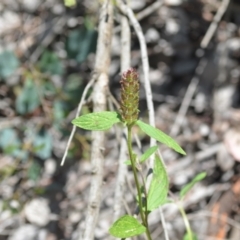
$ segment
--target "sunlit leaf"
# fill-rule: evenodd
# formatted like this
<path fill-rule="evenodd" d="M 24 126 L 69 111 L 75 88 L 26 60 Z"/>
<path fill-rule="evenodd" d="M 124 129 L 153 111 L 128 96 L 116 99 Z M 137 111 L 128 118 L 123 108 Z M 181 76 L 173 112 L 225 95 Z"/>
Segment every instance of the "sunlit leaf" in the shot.
<path fill-rule="evenodd" d="M 193 180 L 182 188 L 180 192 L 180 197 L 183 198 L 193 187 L 196 183 L 204 179 L 206 176 L 207 175 L 206 172 L 201 172 L 203 173 L 200 173 L 196 176 L 195 176 Z"/>
<path fill-rule="evenodd" d="M 153 170 L 153 174 L 148 194 L 147 201 L 147 211 L 151 211 L 157 208 L 161 205 L 167 202 L 167 195 L 169 186 L 169 182 L 166 170 L 164 165 L 160 158 L 156 155 L 155 158 L 154 166 Z"/>
<path fill-rule="evenodd" d="M 145 133 L 149 136 L 166 145 L 171 148 L 177 152 L 181 154 L 186 155 L 185 151 L 180 147 L 176 141 L 166 134 L 158 129 L 153 127 L 150 125 L 143 122 L 139 120 L 136 123 L 144 133 Z"/>
<path fill-rule="evenodd" d="M 112 127 L 112 125 L 118 122 L 120 122 L 120 118 L 118 113 L 116 112 L 102 111 L 104 112 L 96 112 L 83 115 L 73 120 L 72 123 L 78 127 L 88 130 L 101 131 L 106 130 Z"/>
<path fill-rule="evenodd" d="M 76 0 L 64 0 L 64 5 L 67 7 L 72 7 L 76 5 Z"/>
<path fill-rule="evenodd" d="M 193 232 L 191 230 L 191 233 L 186 232 L 183 238 L 183 240 L 198 240 L 197 235 Z"/>
<path fill-rule="evenodd" d="M 128 160 L 124 162 L 124 164 L 129 165 L 131 165 L 131 161 L 129 160 Z"/>
<path fill-rule="evenodd" d="M 111 227 L 109 230 L 109 233 L 113 236 L 117 238 L 125 238 L 139 235 L 145 232 L 146 230 L 146 228 L 133 217 L 128 215 L 125 215 L 117 220 Z"/>
<path fill-rule="evenodd" d="M 155 146 L 151 147 L 145 151 L 141 157 L 140 156 L 140 161 L 141 163 L 147 160 L 158 148 L 158 146 Z"/>

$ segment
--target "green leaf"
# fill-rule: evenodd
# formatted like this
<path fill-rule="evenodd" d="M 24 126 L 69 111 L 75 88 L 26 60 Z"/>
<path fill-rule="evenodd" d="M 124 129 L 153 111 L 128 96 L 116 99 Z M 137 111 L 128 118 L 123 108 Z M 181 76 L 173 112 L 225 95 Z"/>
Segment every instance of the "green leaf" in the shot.
<path fill-rule="evenodd" d="M 64 72 L 64 67 L 62 63 L 56 53 L 55 53 L 51 51 L 46 50 L 41 57 L 39 64 L 39 67 L 42 72 L 47 72 L 54 75 L 62 75 Z"/>
<path fill-rule="evenodd" d="M 7 128 L 0 131 L 0 146 L 6 155 L 10 155 L 17 158 L 18 159 L 24 160 L 28 158 L 28 153 L 26 150 L 22 149 L 21 142 L 21 141 L 17 134 L 17 131 L 13 129 L 9 129 Z"/>
<path fill-rule="evenodd" d="M 79 75 L 80 74 L 72 74 L 68 76 L 62 90 L 63 90 L 65 102 L 67 100 L 69 104 L 73 105 L 73 109 L 78 103 L 83 91 L 84 91 L 85 86 L 82 79 Z"/>
<path fill-rule="evenodd" d="M 131 165 L 131 161 L 129 160 L 128 160 L 124 162 L 126 165 Z"/>
<path fill-rule="evenodd" d="M 29 178 L 30 179 L 34 181 L 37 181 L 39 179 L 41 172 L 41 166 L 35 161 L 33 161 L 29 168 L 27 173 Z"/>
<path fill-rule="evenodd" d="M 76 0 L 64 0 L 64 5 L 67 7 L 72 7 L 76 5 Z"/>
<path fill-rule="evenodd" d="M 140 158 L 140 163 L 142 163 L 148 159 L 158 148 L 158 146 L 155 146 L 151 147 L 145 151 L 141 157 Z"/>
<path fill-rule="evenodd" d="M 5 51 L 0 54 L 0 78 L 6 78 L 12 75 L 16 69 L 17 69 L 19 65 L 19 61 L 16 57 L 14 53 L 11 51 Z"/>
<path fill-rule="evenodd" d="M 56 99 L 53 104 L 53 121 L 54 119 L 53 123 L 55 128 L 60 129 L 61 129 L 61 125 L 63 121 L 63 120 L 65 117 L 65 112 L 64 105 L 63 101 L 61 101 L 57 99 Z"/>
<path fill-rule="evenodd" d="M 91 25 L 88 23 L 80 29 L 71 31 L 68 37 L 66 44 L 66 48 L 68 55 L 68 57 L 74 59 L 79 63 L 84 62 L 89 54 L 90 53 L 94 53 L 96 50 L 97 37 L 98 35 L 97 31 L 93 28 L 89 28 L 87 27 Z"/>
<path fill-rule="evenodd" d="M 133 217 L 128 215 L 125 215 L 117 220 L 111 227 L 109 230 L 109 233 L 113 236 L 119 238 L 125 238 L 134 236 L 139 235 L 145 232 L 146 230 L 146 228 L 141 224 Z"/>
<path fill-rule="evenodd" d="M 193 232 L 191 230 L 191 234 L 193 236 L 189 236 L 190 234 L 187 233 L 189 232 L 186 232 L 183 238 L 183 240 L 198 240 L 197 235 Z"/>
<path fill-rule="evenodd" d="M 147 211 L 151 211 L 157 208 L 161 205 L 167 202 L 167 196 L 169 185 L 169 183 L 167 173 L 164 165 L 160 158 L 156 155 L 155 158 L 154 166 L 153 170 L 153 174 L 148 194 L 147 201 Z"/>
<path fill-rule="evenodd" d="M 34 111 L 40 104 L 40 99 L 39 95 L 41 94 L 39 91 L 39 89 L 34 82 L 30 79 L 26 79 L 23 89 L 17 97 L 16 102 L 16 109 L 18 113 L 23 114 L 30 113 Z"/>
<path fill-rule="evenodd" d="M 121 121 L 118 113 L 116 112 L 104 111 L 102 112 L 97 112 L 86 114 L 74 119 L 72 122 L 72 124 L 76 125 L 76 126 L 87 130 L 100 131 L 106 130 L 112 127 L 112 125 L 116 123 Z"/>
<path fill-rule="evenodd" d="M 50 134 L 45 130 L 44 131 L 40 131 L 37 135 L 35 135 L 33 143 L 35 155 L 44 160 L 50 157 L 52 153 L 52 138 Z"/>
<path fill-rule="evenodd" d="M 206 176 L 207 175 L 206 172 L 201 172 L 203 173 L 200 173 L 196 176 L 195 177 L 192 181 L 183 187 L 180 192 L 180 197 L 183 198 L 184 198 L 184 197 L 192 188 L 196 183 L 204 179 Z"/>
<path fill-rule="evenodd" d="M 178 145 L 178 143 L 169 136 L 163 132 L 158 129 L 151 126 L 150 125 L 143 122 L 139 120 L 136 123 L 144 133 L 145 133 L 151 137 L 164 144 L 171 148 L 177 152 L 181 154 L 186 155 L 185 151 Z"/>

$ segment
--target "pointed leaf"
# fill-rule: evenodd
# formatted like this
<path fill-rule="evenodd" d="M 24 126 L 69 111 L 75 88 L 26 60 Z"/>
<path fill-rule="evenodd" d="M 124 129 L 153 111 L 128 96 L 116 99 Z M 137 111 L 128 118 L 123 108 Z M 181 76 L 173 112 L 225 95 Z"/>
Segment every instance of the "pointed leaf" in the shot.
<path fill-rule="evenodd" d="M 72 7 L 76 5 L 76 0 L 64 0 L 64 5 L 67 7 Z"/>
<path fill-rule="evenodd" d="M 140 162 L 143 163 L 145 161 L 157 150 L 158 146 L 155 146 L 151 147 L 145 151 L 141 157 L 140 158 Z"/>
<path fill-rule="evenodd" d="M 192 188 L 196 183 L 204 179 L 206 176 L 207 175 L 206 172 L 201 172 L 203 173 L 200 173 L 189 183 L 182 188 L 180 192 L 180 197 L 183 198 Z"/>
<path fill-rule="evenodd" d="M 164 165 L 160 158 L 156 155 L 154 165 L 153 174 L 148 194 L 147 199 L 147 207 L 148 211 L 151 211 L 157 208 L 161 205 L 167 202 L 167 196 L 169 185 L 169 183 L 167 173 Z"/>
<path fill-rule="evenodd" d="M 139 235 L 145 232 L 146 230 L 146 228 L 141 224 L 133 217 L 129 215 L 125 215 L 117 220 L 111 227 L 109 230 L 109 233 L 113 236 L 119 238 L 125 238 L 134 236 Z"/>
<path fill-rule="evenodd" d="M 183 240 L 198 240 L 197 235 L 193 232 L 191 231 L 190 235 L 187 231 L 185 234 L 183 238 Z"/>
<path fill-rule="evenodd" d="M 129 160 L 128 160 L 124 162 L 126 165 L 131 165 L 131 161 Z"/>
<path fill-rule="evenodd" d="M 120 122 L 120 118 L 118 113 L 116 112 L 102 111 L 104 112 L 97 112 L 86 114 L 74 119 L 72 122 L 72 124 L 76 125 L 76 126 L 87 130 L 100 131 L 106 130 L 112 127 L 112 125 L 118 122 Z"/>
<path fill-rule="evenodd" d="M 180 147 L 176 141 L 166 134 L 158 129 L 151 126 L 150 125 L 143 122 L 139 120 L 136 123 L 144 133 L 145 133 L 151 137 L 164 144 L 171 148 L 177 152 L 181 154 L 186 155 L 185 151 Z"/>

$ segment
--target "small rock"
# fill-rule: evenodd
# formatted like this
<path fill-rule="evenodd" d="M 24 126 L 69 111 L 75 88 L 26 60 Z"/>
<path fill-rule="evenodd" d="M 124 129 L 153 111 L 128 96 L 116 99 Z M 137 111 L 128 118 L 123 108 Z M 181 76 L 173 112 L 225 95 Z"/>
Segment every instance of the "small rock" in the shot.
<path fill-rule="evenodd" d="M 47 159 L 44 163 L 44 174 L 48 175 L 46 176 L 51 176 L 55 173 L 57 165 L 56 166 L 56 161 L 55 161 L 52 159 Z"/>
<path fill-rule="evenodd" d="M 205 124 L 201 124 L 199 129 L 200 135 L 201 133 L 201 136 L 205 137 L 209 135 L 210 131 L 210 130 L 209 126 Z"/>
<path fill-rule="evenodd" d="M 150 28 L 146 31 L 145 36 L 145 38 L 147 43 L 155 43 L 160 39 L 160 35 L 158 31 L 154 28 Z"/>
<path fill-rule="evenodd" d="M 214 101 L 213 108 L 216 114 L 220 115 L 218 116 L 223 116 L 228 113 L 228 111 L 231 107 L 232 101 L 232 97 L 234 93 L 234 89 L 235 90 L 233 86 L 229 85 L 229 86 L 222 87 L 215 91 L 214 97 Z"/>
<path fill-rule="evenodd" d="M 69 213 L 69 219 L 71 223 L 75 224 L 79 222 L 81 218 L 81 213 L 78 211 L 74 211 L 73 213 L 73 211 Z"/>
<path fill-rule="evenodd" d="M 240 150 L 239 152 L 240 146 L 240 132 L 237 128 L 235 129 L 231 129 L 226 133 L 224 137 L 224 141 L 226 148 L 228 152 L 236 161 L 240 162 Z"/>
<path fill-rule="evenodd" d="M 169 6 L 178 6 L 182 4 L 182 0 L 165 0 L 165 4 Z"/>
<path fill-rule="evenodd" d="M 133 11 L 137 11 L 143 9 L 146 3 L 145 1 L 135 0 L 131 0 L 130 3 L 130 7 L 131 7 Z"/>
<path fill-rule="evenodd" d="M 178 175 L 177 173 L 174 177 L 173 182 L 176 186 L 182 186 L 186 184 L 188 180 L 188 176 L 186 174 L 180 173 Z"/>
<path fill-rule="evenodd" d="M 55 4 L 52 9 L 52 12 L 57 15 L 59 15 L 63 14 L 65 9 L 63 5 L 64 4 Z"/>
<path fill-rule="evenodd" d="M 149 78 L 150 82 L 156 84 L 156 85 L 160 85 L 163 83 L 162 76 L 163 78 L 163 74 L 160 70 L 156 69 L 157 70 L 150 69 L 149 74 Z"/>
<path fill-rule="evenodd" d="M 227 45 L 229 52 L 230 56 L 233 57 L 239 57 L 240 55 L 240 38 L 232 38 L 227 41 Z"/>
<path fill-rule="evenodd" d="M 41 2 L 40 0 L 22 0 L 22 5 L 24 9 L 30 12 L 35 12 L 38 8 Z"/>
<path fill-rule="evenodd" d="M 68 27 L 72 28 L 77 26 L 78 24 L 78 19 L 76 17 L 72 17 L 68 19 L 67 23 Z"/>
<path fill-rule="evenodd" d="M 21 20 L 18 14 L 14 13 L 15 12 L 5 10 L 1 15 L 0 18 L 0 36 L 7 32 L 11 31 L 11 30 L 20 26 Z"/>
<path fill-rule="evenodd" d="M 202 93 L 202 92 L 198 92 L 200 93 L 197 93 L 195 100 L 194 108 L 195 108 L 196 113 L 202 113 L 206 108 L 206 98 L 205 94 Z"/>
<path fill-rule="evenodd" d="M 180 26 L 178 22 L 174 19 L 171 19 L 171 18 L 167 20 L 165 27 L 166 33 L 170 35 L 173 35 L 179 32 L 180 28 Z"/>
<path fill-rule="evenodd" d="M 20 205 L 18 201 L 16 200 L 11 200 L 10 203 L 11 208 L 15 209 L 19 209 Z"/>
<path fill-rule="evenodd" d="M 9 239 L 10 240 L 35 240 L 37 237 L 38 232 L 38 228 L 35 226 L 29 224 L 25 224 L 27 225 L 24 225 L 17 229 Z"/>
<path fill-rule="evenodd" d="M 225 145 L 223 144 L 222 148 L 221 146 L 217 154 L 217 158 L 216 160 L 218 165 L 222 170 L 223 171 L 225 172 L 233 168 L 234 164 L 234 162 L 235 162 L 233 158 L 229 153 Z"/>
<path fill-rule="evenodd" d="M 50 209 L 47 200 L 42 198 L 38 198 L 32 200 L 28 203 L 25 205 L 24 212 L 26 217 L 28 221 L 38 226 L 43 226 L 47 225 L 50 220 Z"/>

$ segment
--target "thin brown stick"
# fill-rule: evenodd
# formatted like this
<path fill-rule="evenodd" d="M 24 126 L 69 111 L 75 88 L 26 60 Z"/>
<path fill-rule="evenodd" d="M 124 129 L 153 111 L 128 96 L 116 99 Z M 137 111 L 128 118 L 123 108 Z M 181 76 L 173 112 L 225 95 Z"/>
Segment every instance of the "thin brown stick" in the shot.
<path fill-rule="evenodd" d="M 157 1 L 145 8 L 140 12 L 136 15 L 136 19 L 139 21 L 145 18 L 150 15 L 154 12 L 158 10 L 164 3 L 164 1 L 162 0 L 157 0 Z M 121 26 L 117 26 L 116 28 L 115 26 L 114 33 L 116 33 L 120 32 L 121 28 Z"/>
<path fill-rule="evenodd" d="M 222 3 L 213 19 L 213 20 L 204 37 L 201 42 L 201 46 L 204 50 L 207 47 L 213 36 L 216 31 L 218 24 L 222 18 L 222 17 L 226 11 L 227 8 L 229 4 L 230 0 L 223 0 Z"/>
<path fill-rule="evenodd" d="M 197 88 L 199 81 L 199 77 L 202 73 L 207 63 L 207 60 L 203 58 L 199 63 L 193 78 L 192 79 L 188 87 L 185 95 L 181 105 L 174 123 L 170 133 L 170 135 L 174 137 L 174 136 L 178 135 L 179 132 L 185 116 L 189 107 L 194 94 Z M 209 27 L 205 35 L 202 40 L 200 45 L 203 50 L 206 49 L 214 34 L 217 28 L 218 24 L 226 10 L 229 4 L 229 0 L 223 0 L 223 1 L 216 14 L 213 21 Z"/>
<path fill-rule="evenodd" d="M 91 88 L 95 81 L 97 76 L 94 74 L 92 78 L 88 84 L 86 86 L 84 90 L 79 104 L 77 109 L 76 116 L 74 117 L 78 117 L 80 114 L 80 112 L 82 108 L 84 102 L 89 89 Z M 60 165 L 63 166 L 71 143 L 74 135 L 76 131 L 76 127 L 74 124 L 69 138 L 67 144 L 62 160 Z"/>
<path fill-rule="evenodd" d="M 110 63 L 110 50 L 112 34 L 113 18 L 113 9 L 111 1 L 105 0 L 101 9 L 100 14 L 99 33 L 97 47 L 95 69 L 99 76 L 93 89 L 93 106 L 94 112 L 104 111 L 106 109 L 107 99 L 106 97 L 107 93 L 109 79 L 108 76 L 108 71 Z M 92 172 L 93 176 L 91 182 L 90 192 L 87 212 L 85 224 L 85 229 L 84 233 L 83 240 L 90 240 L 94 239 L 94 230 L 96 226 L 98 219 L 102 191 L 103 171 L 104 158 L 102 152 L 104 148 L 104 140 L 105 136 L 104 132 L 99 132 L 93 131 L 92 134 L 91 157 Z"/>

